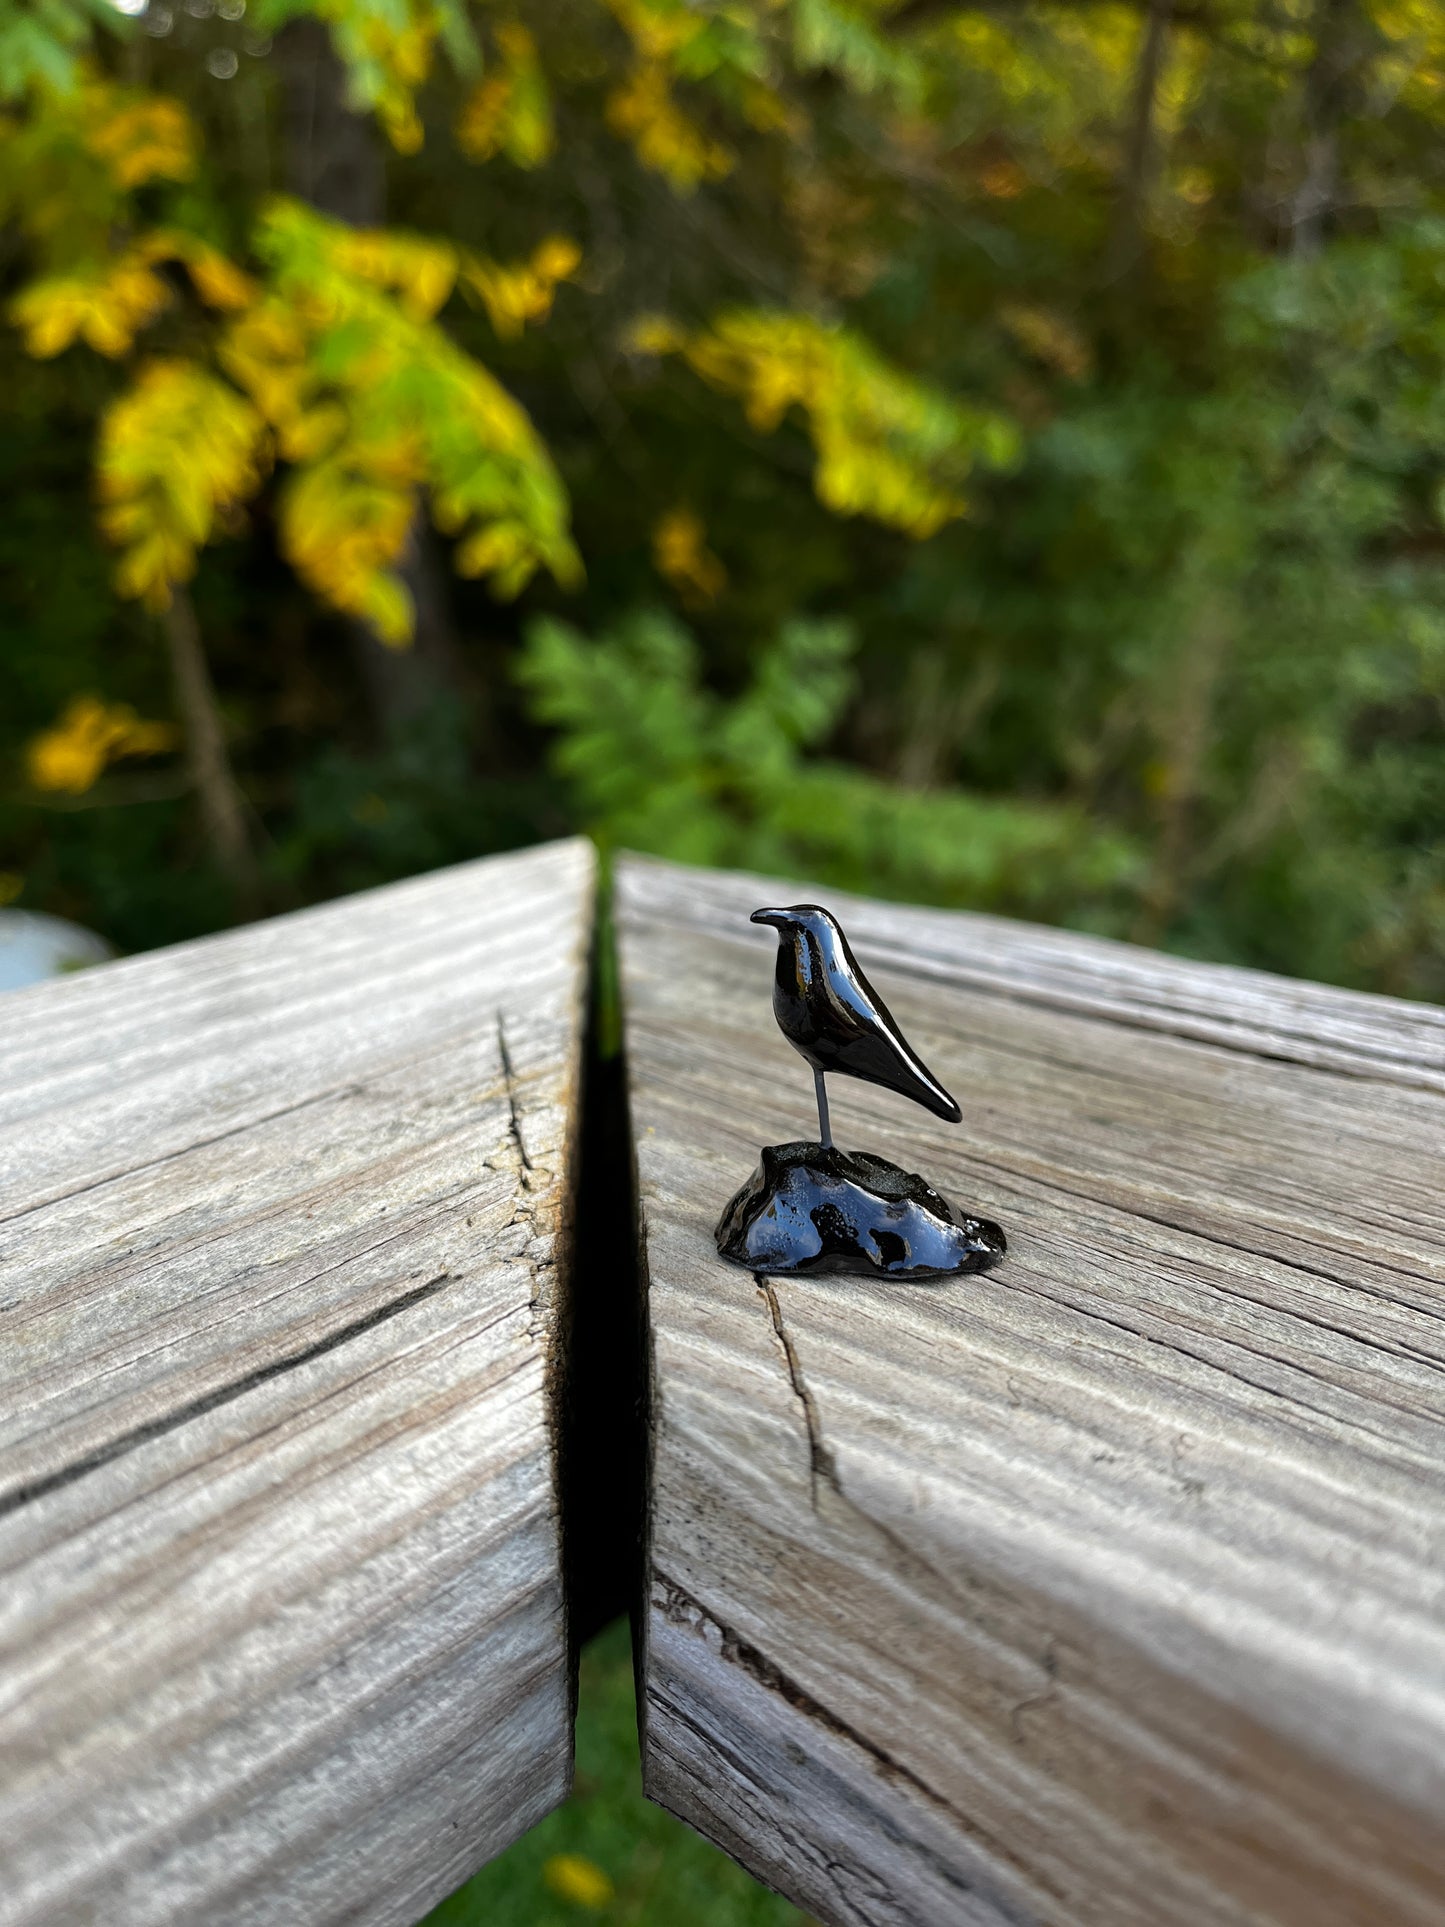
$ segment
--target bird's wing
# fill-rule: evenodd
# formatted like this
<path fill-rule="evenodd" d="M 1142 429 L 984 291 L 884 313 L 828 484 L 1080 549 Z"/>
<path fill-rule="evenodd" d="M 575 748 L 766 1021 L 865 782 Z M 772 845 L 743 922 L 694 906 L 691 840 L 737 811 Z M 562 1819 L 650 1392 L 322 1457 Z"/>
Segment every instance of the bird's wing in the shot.
<path fill-rule="evenodd" d="M 857 1039 L 849 1042 L 850 1055 L 859 1054 L 869 1060 L 868 1074 L 882 1084 L 916 1082 L 944 1115 L 959 1116 L 957 1102 L 930 1072 L 910 1046 L 881 996 L 872 986 L 853 953 L 841 928 L 837 932 L 842 968 L 827 972 L 829 996 Z"/>

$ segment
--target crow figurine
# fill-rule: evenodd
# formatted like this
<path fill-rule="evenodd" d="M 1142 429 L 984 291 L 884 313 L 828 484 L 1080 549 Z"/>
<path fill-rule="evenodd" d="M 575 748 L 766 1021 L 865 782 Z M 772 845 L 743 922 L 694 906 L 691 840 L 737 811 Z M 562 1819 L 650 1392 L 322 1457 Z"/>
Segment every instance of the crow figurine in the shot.
<path fill-rule="evenodd" d="M 852 1075 L 907 1096 L 950 1123 L 961 1121 L 960 1106 L 910 1047 L 882 999 L 868 982 L 835 918 L 821 906 L 806 904 L 754 912 L 751 921 L 774 927 L 779 937 L 772 1008 L 782 1033 L 813 1069 L 820 1141 L 764 1147 L 759 1168 L 726 1207 L 715 1237 L 720 1254 L 761 1274 L 833 1270 L 920 1280 L 979 1270 L 1003 1257 L 1007 1245 L 999 1226 L 956 1210 L 926 1180 L 868 1152 L 842 1152 L 832 1141 L 824 1077 L 830 1071 Z"/>
<path fill-rule="evenodd" d="M 773 998 L 774 1015 L 783 1034 L 813 1069 L 822 1146 L 832 1147 L 824 1076 L 830 1070 L 846 1073 L 906 1095 L 949 1123 L 961 1122 L 959 1105 L 913 1053 L 883 1001 L 866 978 L 835 918 L 820 906 L 803 904 L 784 909 L 758 909 L 749 921 L 774 927 L 779 937 Z"/>

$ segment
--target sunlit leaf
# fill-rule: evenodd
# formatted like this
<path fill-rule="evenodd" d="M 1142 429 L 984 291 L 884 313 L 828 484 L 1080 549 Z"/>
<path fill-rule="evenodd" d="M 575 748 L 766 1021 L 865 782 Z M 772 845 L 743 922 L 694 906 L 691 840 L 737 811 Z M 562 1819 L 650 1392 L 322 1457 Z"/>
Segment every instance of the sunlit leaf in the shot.
<path fill-rule="evenodd" d="M 28 780 L 38 790 L 79 794 L 89 790 L 110 763 L 122 757 L 152 755 L 175 747 L 179 734 L 171 724 L 141 720 L 130 705 L 109 703 L 92 695 L 74 697 L 55 724 L 31 738 L 26 747 L 25 763 Z"/>
<path fill-rule="evenodd" d="M 151 322 L 171 301 L 170 289 L 144 258 L 134 254 L 81 271 L 34 281 L 11 303 L 10 316 L 23 331 L 27 351 L 40 358 L 50 358 L 80 339 L 105 356 L 116 358 L 129 352 L 137 332 Z"/>
<path fill-rule="evenodd" d="M 688 605 L 713 603 L 725 588 L 728 580 L 726 568 L 707 546 L 704 525 L 694 511 L 679 505 L 663 514 L 654 525 L 652 535 L 653 558 L 657 570 L 679 593 Z"/>
<path fill-rule="evenodd" d="M 196 364 L 177 358 L 148 363 L 103 417 L 97 455 L 97 484 L 102 528 L 121 551 L 115 579 L 122 593 L 158 610 L 169 605 L 172 587 L 193 575 L 197 550 L 211 537 L 225 513 L 249 498 L 261 481 L 266 462 L 264 424 L 258 413 L 236 390 Z"/>
<path fill-rule="evenodd" d="M 567 237 L 550 236 L 539 245 L 528 262 L 511 265 L 498 263 L 473 255 L 462 256 L 461 277 L 483 302 L 492 325 L 498 335 L 508 339 L 521 333 L 526 323 L 544 320 L 551 311 L 557 285 L 574 275 L 581 261 L 581 251 Z"/>
<path fill-rule="evenodd" d="M 506 21 L 494 28 L 496 63 L 468 96 L 455 127 L 458 144 L 473 160 L 484 161 L 501 152 L 518 168 L 531 169 L 543 164 L 554 148 L 554 132 L 551 96 L 532 34 L 520 22 Z"/>
<path fill-rule="evenodd" d="M 631 144 L 643 165 L 664 176 L 677 191 L 690 194 L 704 181 L 724 178 L 736 164 L 732 150 L 706 133 L 677 103 L 666 63 L 656 59 L 641 61 L 632 72 L 607 98 L 608 125 Z"/>
<path fill-rule="evenodd" d="M 866 514 L 922 540 L 967 509 L 961 485 L 976 460 L 998 468 L 1015 460 L 1021 440 L 1015 425 L 998 411 L 965 404 L 913 380 L 890 366 L 861 336 L 799 314 L 741 309 L 722 313 L 710 327 L 687 332 L 658 321 L 640 323 L 631 333 L 632 346 L 654 353 L 678 353 L 711 385 L 741 398 L 750 424 L 764 434 L 776 430 L 791 408 L 798 408 L 806 419 L 818 456 L 815 484 L 820 500 L 840 515 Z"/>
<path fill-rule="evenodd" d="M 444 244 L 403 232 L 351 230 L 293 202 L 275 202 L 264 217 L 256 244 L 269 273 L 264 296 L 237 317 L 220 344 L 220 361 L 274 431 L 280 454 L 296 468 L 281 493 L 282 547 L 302 578 L 333 606 L 371 624 L 383 640 L 398 646 L 409 640 L 414 616 L 397 571 L 424 494 L 440 527 L 458 536 L 457 567 L 464 573 L 486 575 L 499 595 L 515 595 L 541 566 L 566 584 L 578 581 L 581 567 L 567 529 L 566 494 L 526 414 L 482 366 L 461 352 L 431 317 L 463 266 L 473 283 L 479 263 Z M 512 311 L 535 319 L 549 306 L 555 281 L 577 264 L 571 242 L 545 241 L 518 276 Z"/>

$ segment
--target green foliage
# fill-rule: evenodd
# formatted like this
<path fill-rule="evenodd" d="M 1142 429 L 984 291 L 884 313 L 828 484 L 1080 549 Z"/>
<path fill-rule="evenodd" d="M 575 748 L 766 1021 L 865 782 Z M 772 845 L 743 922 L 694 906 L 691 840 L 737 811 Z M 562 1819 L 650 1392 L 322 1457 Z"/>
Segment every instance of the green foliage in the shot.
<path fill-rule="evenodd" d="M 499 780 L 478 774 L 471 732 L 457 706 L 437 703 L 393 729 L 387 741 L 368 754 L 329 743 L 297 771 L 295 797 L 286 833 L 269 857 L 277 887 L 302 894 L 345 894 L 466 859 L 479 850 L 497 850 L 530 844 L 562 827 L 545 778 Z"/>
<path fill-rule="evenodd" d="M 855 0 L 541 0 L 524 14 L 415 0 L 252 0 L 243 20 L 152 3 L 137 32 L 87 0 L 15 0 L 0 18 L 9 343 L 1 404 L 13 513 L 0 564 L 16 608 L 0 722 L 0 870 L 25 901 L 91 918 L 133 945 L 224 915 L 177 750 L 119 753 L 118 716 L 157 727 L 175 715 L 152 626 L 114 598 L 95 519 L 119 546 L 120 585 L 156 605 L 187 573 L 275 906 L 583 822 L 605 839 L 949 903 L 985 903 L 1196 952 L 1417 995 L 1445 996 L 1445 146 L 1445 35 L 1421 0 L 1175 13 L 1164 35 L 1144 142 L 1133 119 L 1148 70 L 1140 5 L 899 6 Z M 329 32 L 344 85 L 381 128 L 331 125 L 370 202 L 307 208 L 292 139 L 322 39 Z M 359 634 L 403 642 L 416 605 L 420 645 L 380 678 Z M 87 769 L 101 772 L 85 793 L 37 788 L 38 774 Z M 441 528 L 440 568 L 418 548 L 426 521 Z"/>
<path fill-rule="evenodd" d="M 558 729 L 554 766 L 573 784 L 581 819 L 603 846 L 644 849 L 680 861 L 809 876 L 855 890 L 875 889 L 932 901 L 1022 908 L 1068 904 L 1081 914 L 1127 881 L 1138 859 L 1123 838 L 1098 830 L 1069 808 L 974 796 L 958 789 L 911 790 L 840 763 L 805 756 L 831 733 L 851 693 L 856 638 L 844 623 L 791 622 L 761 652 L 746 687 L 730 701 L 702 687 L 697 643 L 671 617 L 654 613 L 635 615 L 595 642 L 555 619 L 533 623 L 518 670 L 540 719 Z"/>
<path fill-rule="evenodd" d="M 534 38 L 519 21 L 502 21 L 493 27 L 494 53 L 485 76 L 472 91 L 455 125 L 456 138 L 463 151 L 475 161 L 485 161 L 500 153 L 518 168 L 531 169 L 542 165 L 554 149 L 554 129 L 551 92 L 539 60 Z"/>
<path fill-rule="evenodd" d="M 997 469 L 1016 462 L 1021 444 L 1016 425 L 1001 412 L 970 406 L 904 376 L 857 335 L 798 314 L 730 309 L 706 327 L 689 333 L 657 319 L 643 322 L 632 331 L 635 344 L 647 353 L 678 353 L 708 382 L 743 399 L 750 423 L 763 433 L 774 430 L 793 406 L 804 412 L 818 456 L 815 487 L 824 505 L 842 515 L 867 514 L 920 540 L 934 534 L 945 521 L 967 512 L 960 486 L 977 458 Z"/>
<path fill-rule="evenodd" d="M 1445 864 L 1439 813 L 1444 600 L 1436 505 L 1445 464 L 1440 397 L 1445 339 L 1433 309 L 1445 264 L 1439 227 L 1429 223 L 1338 246 L 1309 263 L 1275 263 L 1238 277 L 1221 307 L 1221 378 L 1205 393 L 1144 373 L 1082 395 L 1035 439 L 1019 556 L 996 554 L 978 568 L 979 624 L 1016 650 L 1009 681 L 1026 747 L 1001 716 L 993 752 L 969 758 L 981 779 L 1000 781 L 1005 759 L 1044 752 L 1076 771 L 1081 794 L 1121 807 L 1120 776 L 1131 772 L 1137 800 L 1130 815 L 1153 848 L 1131 932 L 1213 955 L 1439 995 Z M 1110 770 L 1078 723 L 1107 709 L 1115 735 Z M 1034 639 L 1047 619 L 1057 640 L 1041 658 Z M 1057 677 L 1061 703 L 1041 685 Z"/>
<path fill-rule="evenodd" d="M 325 22 L 347 78 L 349 103 L 358 111 L 373 111 L 394 147 L 407 154 L 423 144 L 424 130 L 416 105 L 416 93 L 429 76 L 436 44 L 440 41 L 455 72 L 466 76 L 475 73 L 482 59 L 471 17 L 461 0 L 257 0 L 256 18 L 267 30 L 276 31 L 292 19 L 314 16 Z"/>
<path fill-rule="evenodd" d="M 568 1801 L 428 1916 L 424 1927 L 573 1927 L 584 1919 L 608 1927 L 807 1927 L 802 1913 L 760 1886 L 689 1828 L 644 1798 L 641 1786 L 630 1644 L 626 1624 L 619 1621 L 585 1648 L 580 1660 L 574 1792 Z"/>
<path fill-rule="evenodd" d="M 577 268 L 576 246 L 551 236 L 522 267 L 508 267 L 414 233 L 356 229 L 281 196 L 255 210 L 250 249 L 262 276 L 251 277 L 189 224 L 154 223 L 156 183 L 188 182 L 196 170 L 198 142 L 192 120 L 176 100 L 87 79 L 56 95 L 42 90 L 31 119 L 0 131 L 11 169 L 0 207 L 17 219 L 42 270 L 9 304 L 30 353 L 47 360 L 79 344 L 117 361 L 178 305 L 175 267 L 183 268 L 193 297 L 175 343 L 186 351 L 145 362 L 101 415 L 96 466 L 102 529 L 121 551 L 116 587 L 160 612 L 195 571 L 197 554 L 258 491 L 277 451 L 290 466 L 277 502 L 284 550 L 304 581 L 334 607 L 363 620 L 393 647 L 409 641 L 414 611 L 398 568 L 424 496 L 441 526 L 460 538 L 456 565 L 514 596 L 541 565 L 567 583 L 581 578 L 564 488 L 524 409 L 434 321 L 460 277 L 481 298 L 499 334 L 547 315 L 557 282 Z M 175 210 L 186 223 L 198 210 L 182 202 Z"/>
<path fill-rule="evenodd" d="M 901 101 L 911 103 L 924 86 L 926 68 L 913 49 L 889 31 L 886 6 L 847 4 L 847 0 L 798 0 L 792 8 L 793 52 L 802 71 L 821 69 L 841 75 L 855 90 L 865 95 L 888 89 Z"/>
<path fill-rule="evenodd" d="M 127 23 L 106 0 L 4 0 L 0 7 L 0 104 L 24 99 L 33 89 L 67 90 L 74 85 L 97 28 L 112 32 L 122 31 Z"/>

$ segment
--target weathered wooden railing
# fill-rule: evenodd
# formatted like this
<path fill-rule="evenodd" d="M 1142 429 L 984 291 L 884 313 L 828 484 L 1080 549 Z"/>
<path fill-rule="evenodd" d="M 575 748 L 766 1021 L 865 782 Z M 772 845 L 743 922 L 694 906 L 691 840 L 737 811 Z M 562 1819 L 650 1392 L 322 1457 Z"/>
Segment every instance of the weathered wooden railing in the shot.
<path fill-rule="evenodd" d="M 837 899 L 858 951 L 912 1038 L 965 1105 L 960 1130 L 876 1091 L 834 1080 L 835 1127 L 1005 1222 L 1010 1257 L 986 1277 L 912 1289 L 851 1280 L 755 1281 L 715 1259 L 711 1226 L 761 1144 L 810 1133 L 811 1084 L 768 1013 L 772 937 L 745 920 L 779 885 L 624 859 L 615 898 L 642 1231 L 650 1432 L 642 1602 L 644 1763 L 650 1792 L 826 1922 L 861 1926 L 1438 1927 L 1445 1918 L 1445 1014 L 986 919 Z M 568 1662 L 557 1466 L 574 1414 L 564 1392 L 568 1293 L 582 1301 L 602 1253 L 568 1246 L 592 870 L 586 845 L 568 844 L 454 871 L 0 1001 L 0 1921 L 406 1923 L 555 1803 L 570 1778 Z"/>
<path fill-rule="evenodd" d="M 548 1396 L 593 883 L 590 847 L 575 843 L 452 871 L 8 997 L 0 1015 L 0 1919 L 24 1923 L 412 1921 L 565 1795 L 571 1775 L 569 1678 Z"/>

